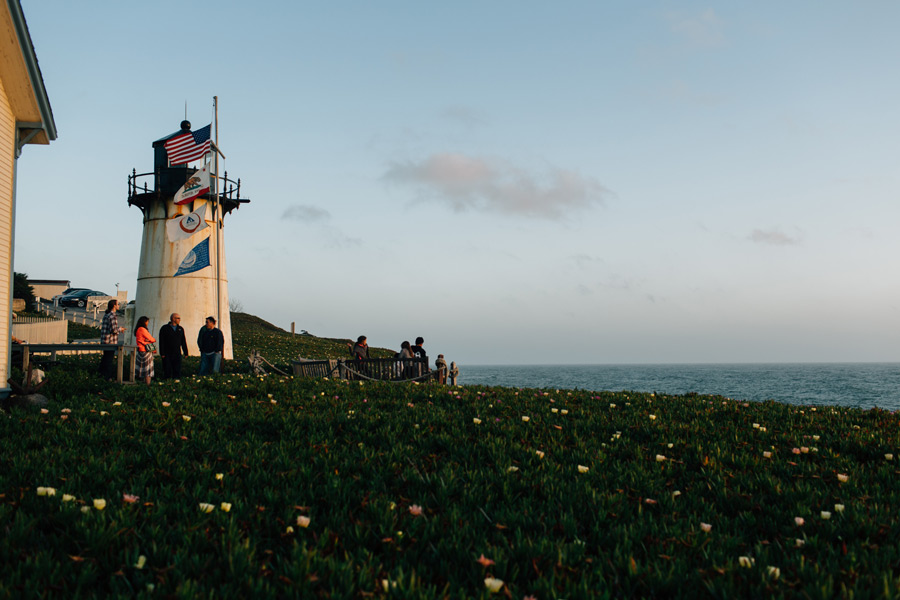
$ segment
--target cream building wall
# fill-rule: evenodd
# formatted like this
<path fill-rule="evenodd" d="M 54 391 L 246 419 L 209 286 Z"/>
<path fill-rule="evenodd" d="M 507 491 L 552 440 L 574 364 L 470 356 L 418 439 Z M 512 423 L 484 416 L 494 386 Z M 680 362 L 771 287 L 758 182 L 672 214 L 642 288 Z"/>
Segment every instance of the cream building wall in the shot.
<path fill-rule="evenodd" d="M 47 144 L 56 138 L 55 124 L 36 57 L 19 0 L 5 0 L 0 3 L 0 307 L 6 307 L 4 315 L 0 314 L 0 374 L 5 374 L 0 385 L 0 396 L 7 396 L 10 390 L 6 382 L 10 374 L 11 326 L 11 307 L 14 265 L 16 184 L 16 162 L 25 144 Z"/>

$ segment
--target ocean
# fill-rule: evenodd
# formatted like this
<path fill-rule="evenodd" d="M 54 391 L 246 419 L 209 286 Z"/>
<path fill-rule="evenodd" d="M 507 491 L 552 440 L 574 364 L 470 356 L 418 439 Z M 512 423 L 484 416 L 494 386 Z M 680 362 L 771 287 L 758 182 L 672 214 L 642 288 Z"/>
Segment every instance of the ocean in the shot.
<path fill-rule="evenodd" d="M 800 405 L 834 405 L 867 409 L 875 407 L 893 411 L 900 410 L 900 363 L 798 363 L 794 364 L 673 364 L 651 365 L 598 365 L 460 366 L 459 384 L 552 389 L 578 389 L 596 391 L 628 391 L 651 392 L 679 395 L 693 392 L 751 401 L 771 400 Z"/>

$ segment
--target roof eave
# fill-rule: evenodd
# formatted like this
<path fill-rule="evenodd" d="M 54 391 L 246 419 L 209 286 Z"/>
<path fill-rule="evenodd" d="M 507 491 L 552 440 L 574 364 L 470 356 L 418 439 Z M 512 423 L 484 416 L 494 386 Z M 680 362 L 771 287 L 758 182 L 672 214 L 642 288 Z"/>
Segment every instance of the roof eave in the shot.
<path fill-rule="evenodd" d="M 47 143 L 57 139 L 57 132 L 51 106 L 49 100 L 25 19 L 19 0 L 7 0 L 8 5 L 13 24 L 15 28 L 23 58 L 27 69 L 41 118 L 41 126 L 46 135 Z"/>

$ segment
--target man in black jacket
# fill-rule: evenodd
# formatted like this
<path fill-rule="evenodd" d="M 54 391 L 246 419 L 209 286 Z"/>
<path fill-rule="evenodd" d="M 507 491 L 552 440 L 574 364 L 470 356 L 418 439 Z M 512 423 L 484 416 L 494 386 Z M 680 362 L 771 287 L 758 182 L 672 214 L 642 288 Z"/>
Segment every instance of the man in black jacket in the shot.
<path fill-rule="evenodd" d="M 180 324 L 180 315 L 173 313 L 168 324 L 162 326 L 159 332 L 158 341 L 160 355 L 162 359 L 163 371 L 163 378 L 167 379 L 171 378 L 176 379 L 181 377 L 182 352 L 185 357 L 189 354 L 184 330 Z"/>
<path fill-rule="evenodd" d="M 220 370 L 224 346 L 224 337 L 222 332 L 216 326 L 216 319 L 212 316 L 207 317 L 205 327 L 201 328 L 198 337 L 198 344 L 201 356 L 199 375 L 204 375 L 212 373 L 218 373 Z"/>

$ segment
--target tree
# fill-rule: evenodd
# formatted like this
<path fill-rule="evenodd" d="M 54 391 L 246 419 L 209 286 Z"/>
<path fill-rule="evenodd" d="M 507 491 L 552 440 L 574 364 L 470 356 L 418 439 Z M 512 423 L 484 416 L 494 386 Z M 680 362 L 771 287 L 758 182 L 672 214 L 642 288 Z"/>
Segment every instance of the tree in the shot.
<path fill-rule="evenodd" d="M 14 273 L 13 297 L 25 300 L 26 306 L 26 310 L 32 310 L 36 300 L 32 286 L 29 284 L 27 274 L 21 273 Z"/>

